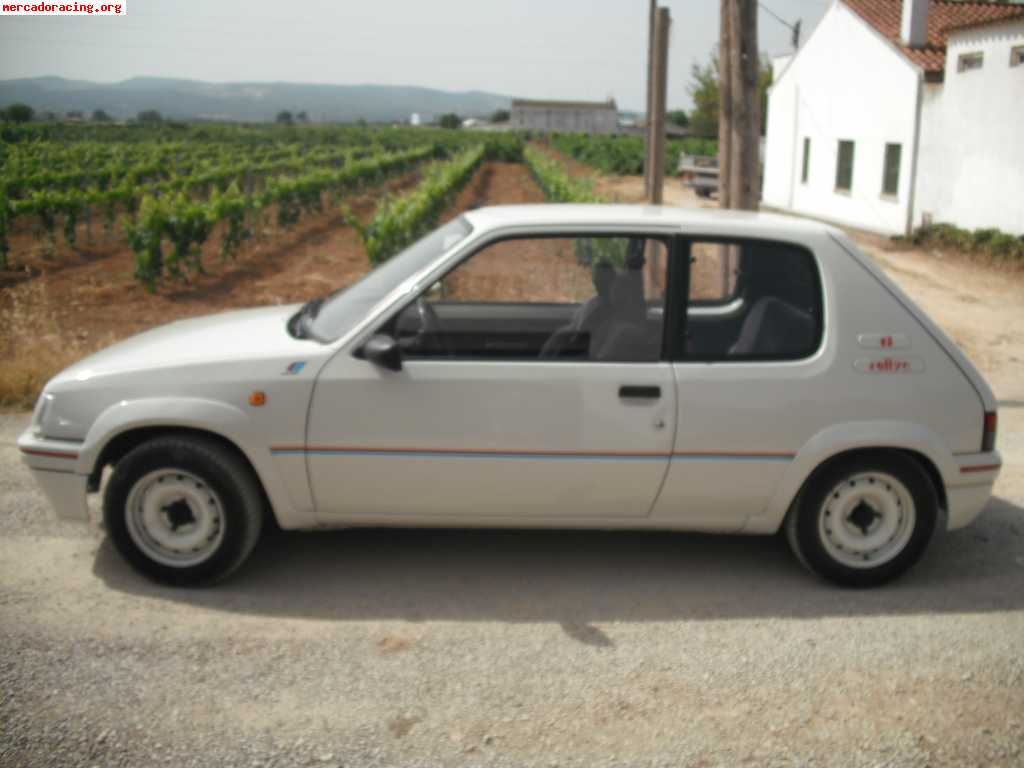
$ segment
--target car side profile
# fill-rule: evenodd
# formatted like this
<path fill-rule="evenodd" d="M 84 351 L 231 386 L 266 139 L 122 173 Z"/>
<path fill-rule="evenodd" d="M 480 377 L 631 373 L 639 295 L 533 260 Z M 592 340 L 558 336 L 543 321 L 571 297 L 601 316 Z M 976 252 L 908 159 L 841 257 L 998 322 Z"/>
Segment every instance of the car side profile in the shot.
<path fill-rule="evenodd" d="M 480 208 L 451 220 L 346 289 L 303 305 L 244 310 L 172 323 L 128 339 L 72 366 L 47 384 L 18 447 L 61 518 L 88 520 L 86 493 L 98 491 L 106 468 L 103 503 L 106 532 L 129 563 L 153 579 L 176 584 L 209 583 L 231 574 L 250 554 L 269 515 L 284 529 L 402 526 L 646 529 L 785 535 L 799 560 L 818 575 L 844 585 L 873 586 L 894 578 L 918 560 L 935 531 L 968 525 L 986 505 L 1001 464 L 995 447 L 996 401 L 986 382 L 958 348 L 842 232 L 824 225 L 770 214 L 614 205 L 539 205 Z"/>

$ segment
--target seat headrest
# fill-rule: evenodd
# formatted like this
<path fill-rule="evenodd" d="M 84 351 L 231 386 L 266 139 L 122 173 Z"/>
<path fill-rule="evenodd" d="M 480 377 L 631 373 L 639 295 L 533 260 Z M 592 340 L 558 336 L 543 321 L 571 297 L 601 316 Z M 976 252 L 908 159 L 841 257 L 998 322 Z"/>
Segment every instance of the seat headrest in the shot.
<path fill-rule="evenodd" d="M 620 274 L 615 280 L 612 291 L 612 305 L 617 319 L 632 321 L 643 320 L 646 313 L 646 306 L 643 292 L 642 273 L 631 271 Z"/>
<path fill-rule="evenodd" d="M 609 261 L 603 259 L 594 263 L 591 270 L 593 283 L 597 294 L 600 298 L 610 302 L 612 299 L 612 287 L 616 277 L 615 269 Z"/>

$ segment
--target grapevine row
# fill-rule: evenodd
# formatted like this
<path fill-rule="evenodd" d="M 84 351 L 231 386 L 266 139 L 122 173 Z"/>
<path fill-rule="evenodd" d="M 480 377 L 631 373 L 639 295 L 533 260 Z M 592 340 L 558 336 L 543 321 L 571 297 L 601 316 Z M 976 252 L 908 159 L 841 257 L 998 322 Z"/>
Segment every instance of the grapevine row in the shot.
<path fill-rule="evenodd" d="M 603 173 L 615 175 L 637 175 L 643 173 L 644 155 L 643 139 L 632 136 L 573 134 L 557 134 L 549 137 L 549 143 L 557 150 Z M 668 141 L 665 155 L 665 173 L 675 175 L 680 154 L 717 156 L 717 143 L 714 139 L 690 138 Z"/>
<path fill-rule="evenodd" d="M 446 162 L 434 163 L 426 169 L 421 182 L 414 190 L 400 197 L 387 199 L 382 202 L 368 224 L 363 225 L 348 211 L 345 217 L 361 236 L 369 260 L 372 265 L 381 263 L 415 241 L 434 227 L 444 211 L 468 182 L 484 157 L 487 147 L 480 145 L 462 152 Z"/>
<path fill-rule="evenodd" d="M 322 170 L 324 166 L 343 166 L 362 154 L 365 150 L 347 148 L 323 153 L 318 153 L 299 159 L 287 159 L 264 163 L 241 162 L 216 168 L 205 168 L 195 173 L 145 185 L 127 179 L 106 189 L 36 190 L 23 200 L 9 200 L 4 211 L 0 211 L 0 254 L 5 247 L 3 218 L 9 223 L 20 217 L 34 217 L 40 231 L 46 235 L 50 252 L 55 251 L 58 222 L 62 224 L 65 245 L 75 247 L 77 226 L 84 219 L 91 224 L 90 213 L 99 212 L 108 235 L 112 231 L 118 211 L 134 216 L 143 197 L 170 195 L 176 197 L 183 193 L 187 196 L 199 191 L 205 199 L 208 191 L 226 191 L 231 184 L 240 182 L 247 193 L 254 192 L 257 179 L 267 179 L 267 185 L 282 175 L 309 173 L 311 168 Z"/>
<path fill-rule="evenodd" d="M 602 203 L 608 201 L 594 192 L 590 179 L 573 178 L 561 163 L 534 146 L 528 146 L 524 152 L 524 159 L 531 174 L 548 201 L 560 203 Z M 578 238 L 575 244 L 576 258 L 581 265 L 589 265 L 597 261 L 603 261 L 619 266 L 625 264 L 629 242 L 623 238 Z"/>
<path fill-rule="evenodd" d="M 526 147 L 523 154 L 530 173 L 542 191 L 546 199 L 552 202 L 571 203 L 588 203 L 605 202 L 602 198 L 593 191 L 590 179 L 575 178 L 568 174 L 563 165 L 533 145 Z"/>
<path fill-rule="evenodd" d="M 337 195 L 411 167 L 438 151 L 432 145 L 358 160 L 337 169 L 320 169 L 296 177 L 270 180 L 262 191 L 245 194 L 233 183 L 225 192 L 215 189 L 207 201 L 193 201 L 183 193 L 161 197 L 147 195 L 142 199 L 136 218 L 126 225 L 129 242 L 136 256 L 136 277 L 151 291 L 165 277 L 182 277 L 187 273 L 202 274 L 201 248 L 218 224 L 222 223 L 221 256 L 232 256 L 252 234 L 251 218 L 276 205 L 278 226 L 292 226 L 305 214 L 323 211 L 323 193 Z"/>

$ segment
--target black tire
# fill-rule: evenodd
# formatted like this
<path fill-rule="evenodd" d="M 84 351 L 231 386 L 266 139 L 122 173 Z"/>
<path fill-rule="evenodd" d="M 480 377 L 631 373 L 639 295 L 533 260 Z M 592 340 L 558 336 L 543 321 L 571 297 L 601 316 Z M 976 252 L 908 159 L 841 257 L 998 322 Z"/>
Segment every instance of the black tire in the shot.
<path fill-rule="evenodd" d="M 264 515 L 264 500 L 258 480 L 248 465 L 232 451 L 214 440 L 189 436 L 167 436 L 153 439 L 138 446 L 118 461 L 106 488 L 103 503 L 105 524 L 109 537 L 120 554 L 140 573 L 158 582 L 178 586 L 198 586 L 216 583 L 233 573 L 250 555 L 260 536 Z M 179 565 L 160 562 L 140 547 L 129 527 L 129 498 L 136 485 L 162 470 L 178 470 L 212 490 L 211 500 L 217 499 L 217 530 L 223 527 L 222 533 L 201 562 Z M 139 523 L 132 523 L 137 536 Z"/>
<path fill-rule="evenodd" d="M 920 559 L 934 532 L 939 515 L 938 495 L 930 477 L 913 458 L 900 453 L 874 452 L 839 461 L 812 477 L 802 491 L 784 523 L 787 538 L 793 552 L 803 565 L 821 577 L 844 586 L 863 588 L 879 586 L 897 578 Z M 861 555 L 854 552 L 834 552 L 843 549 L 842 545 L 829 541 L 836 521 L 830 519 L 832 512 L 826 503 L 860 483 L 877 483 L 892 490 L 883 480 L 875 480 L 879 475 L 892 477 L 902 486 L 893 498 L 904 492 L 914 504 L 913 519 L 902 528 L 902 533 L 893 535 L 891 549 L 888 560 L 870 566 L 870 554 Z M 853 567 L 837 557 L 853 560 L 863 557 L 863 566 Z M 851 504 L 856 501 L 855 491 L 850 491 Z M 854 519 L 852 512 L 840 525 Z M 904 518 L 901 514 L 896 524 L 901 525 Z M 855 533 L 853 523 L 846 527 Z"/>

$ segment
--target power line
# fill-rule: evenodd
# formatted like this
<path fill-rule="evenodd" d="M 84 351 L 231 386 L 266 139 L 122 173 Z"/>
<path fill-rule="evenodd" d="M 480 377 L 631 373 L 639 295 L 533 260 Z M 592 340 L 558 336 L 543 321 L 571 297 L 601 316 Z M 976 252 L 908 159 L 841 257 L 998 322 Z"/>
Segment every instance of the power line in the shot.
<path fill-rule="evenodd" d="M 791 30 L 792 35 L 791 39 L 792 45 L 794 49 L 799 48 L 800 33 L 801 27 L 801 20 L 798 19 L 796 22 L 791 24 L 784 19 L 765 5 L 759 2 L 758 5 L 760 9 L 764 11 L 778 22 L 784 26 Z"/>

